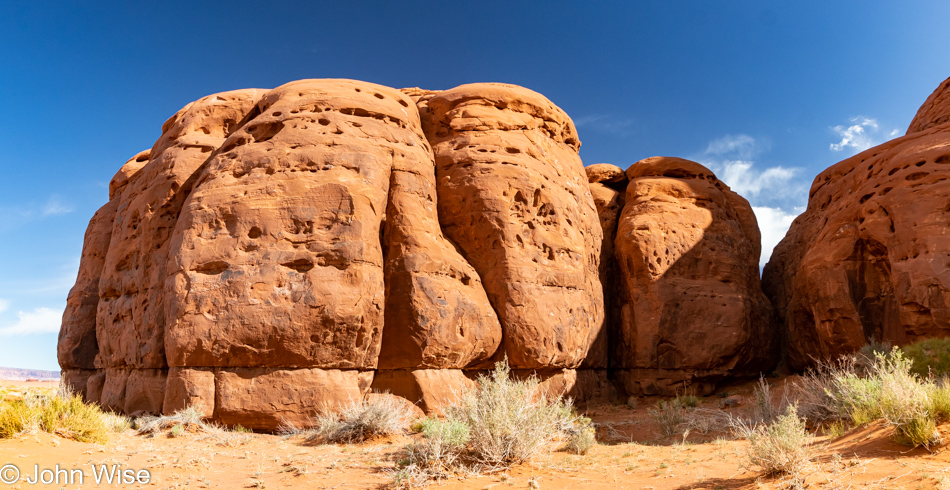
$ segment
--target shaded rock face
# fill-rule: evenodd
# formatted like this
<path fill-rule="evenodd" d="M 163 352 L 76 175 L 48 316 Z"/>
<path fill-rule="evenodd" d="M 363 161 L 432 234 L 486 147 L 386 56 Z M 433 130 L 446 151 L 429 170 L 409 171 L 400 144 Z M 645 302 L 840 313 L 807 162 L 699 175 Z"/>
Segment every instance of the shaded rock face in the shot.
<path fill-rule="evenodd" d="M 696 379 L 700 393 L 711 391 L 715 380 L 730 376 L 755 374 L 774 366 L 776 358 L 771 306 L 761 290 L 757 265 L 760 251 L 760 236 L 754 215 L 748 202 L 733 192 L 704 167 L 692 161 L 667 157 L 654 157 L 636 163 L 625 172 L 628 180 L 622 213 L 619 217 L 614 245 L 615 258 L 623 283 L 617 294 L 621 297 L 622 309 L 615 366 L 623 370 L 623 382 L 628 393 L 668 393 L 685 380 Z"/>
<path fill-rule="evenodd" d="M 372 388 L 389 390 L 435 412 L 456 392 L 472 383 L 466 374 L 508 356 L 514 368 L 563 370 L 570 385 L 603 323 L 602 293 L 598 273 L 602 232 L 577 150 L 580 144 L 570 119 L 547 99 L 521 87 L 488 84 L 464 86 L 446 92 L 395 89 L 352 80 L 301 80 L 270 90 L 245 90 L 212 95 L 188 105 L 165 123 L 160 140 L 124 165 L 110 183 L 110 200 L 90 221 L 77 284 L 70 293 L 58 350 L 65 378 L 91 400 L 123 413 L 166 413 L 199 404 L 206 416 L 224 423 L 271 430 L 283 419 L 303 423 L 315 412 L 364 397 Z"/>
<path fill-rule="evenodd" d="M 783 325 L 789 364 L 798 369 L 820 360 L 855 351 L 872 339 L 903 345 L 924 338 L 950 336 L 950 258 L 948 251 L 948 203 L 950 197 L 950 108 L 947 97 L 948 82 L 944 82 L 919 111 L 907 134 L 836 164 L 817 176 L 811 188 L 807 210 L 794 221 L 787 235 L 776 248 L 764 272 L 765 288 Z"/>

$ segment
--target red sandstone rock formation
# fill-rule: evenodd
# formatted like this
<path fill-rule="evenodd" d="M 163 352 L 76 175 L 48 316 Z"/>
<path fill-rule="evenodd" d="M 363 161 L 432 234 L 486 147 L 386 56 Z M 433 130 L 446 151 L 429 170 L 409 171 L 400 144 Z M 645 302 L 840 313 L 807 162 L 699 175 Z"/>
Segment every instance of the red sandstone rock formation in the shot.
<path fill-rule="evenodd" d="M 269 91 L 247 90 L 211 95 L 187 106 L 166 122 L 156 146 L 125 164 L 110 184 L 110 200 L 89 224 L 80 273 L 64 317 L 59 350 L 65 378 L 89 399 L 124 413 L 165 413 L 198 404 L 211 419 L 272 430 L 284 419 L 300 424 L 318 410 L 362 397 L 371 389 L 388 390 L 433 411 L 449 401 L 452 394 L 471 383 L 462 370 L 481 369 L 507 354 L 516 366 L 550 370 L 576 367 L 586 356 L 593 334 L 602 327 L 601 291 L 597 273 L 601 234 L 577 149 L 579 142 L 569 117 L 540 95 L 515 86 L 472 85 L 445 92 L 394 89 L 351 80 L 302 80 Z M 535 199 L 534 206 L 518 201 L 518 221 L 504 209 L 485 210 L 486 216 L 511 221 L 501 226 L 509 243 L 521 232 L 536 248 L 499 262 L 495 275 L 473 250 L 482 244 L 450 241 L 458 202 L 450 177 L 440 175 L 419 116 L 431 101 L 439 107 L 438 121 L 457 131 L 459 111 L 497 110 L 474 135 L 488 145 L 525 153 L 511 160 L 525 169 L 484 179 L 484 197 L 510 184 Z M 454 133 L 443 135 L 443 168 L 464 153 L 453 150 Z M 510 163 L 486 160 L 492 169 Z"/>
<path fill-rule="evenodd" d="M 950 336 L 950 266 L 947 236 L 948 206 L 950 199 L 950 115 L 947 80 L 920 109 L 907 134 L 838 163 L 818 175 L 812 185 L 807 210 L 795 220 L 783 241 L 776 247 L 764 273 L 765 288 L 783 322 L 789 365 L 801 369 L 816 359 L 832 358 L 857 350 L 871 339 L 902 344 L 925 338 Z"/>
<path fill-rule="evenodd" d="M 918 132 L 950 122 L 950 78 L 948 78 L 933 92 L 919 109 L 916 115 L 909 126 L 906 134 Z"/>
<path fill-rule="evenodd" d="M 628 393 L 671 393 L 683 380 L 696 379 L 698 392 L 707 393 L 713 390 L 715 380 L 731 375 L 752 375 L 775 366 L 774 343 L 771 307 L 761 290 L 758 269 L 760 237 L 754 214 L 747 201 L 733 192 L 706 168 L 694 162 L 677 158 L 654 157 L 635 163 L 626 172 L 629 182 L 615 241 L 615 251 L 624 284 L 624 304 L 619 338 L 620 352 L 616 365 L 624 370 L 622 378 Z"/>
<path fill-rule="evenodd" d="M 126 414 L 170 412 L 198 404 L 207 418 L 271 431 L 284 421 L 302 425 L 316 412 L 368 396 L 399 396 L 430 412 L 437 412 L 494 362 L 507 357 L 516 376 L 539 375 L 549 392 L 587 399 L 617 395 L 605 368 L 622 368 L 627 391 L 672 392 L 676 382 L 700 379 L 706 392 L 712 380 L 767 367 L 772 345 L 768 308 L 757 285 L 758 231 L 749 205 L 698 164 L 677 159 L 651 159 L 624 170 L 608 164 L 581 166 L 578 135 L 569 117 L 543 96 L 512 84 L 471 84 L 440 92 L 392 88 L 350 80 L 301 80 L 270 90 L 245 90 L 212 95 L 186 106 L 166 122 L 159 142 L 124 165 L 110 183 L 110 200 L 89 222 L 78 280 L 69 297 L 58 348 L 64 378 L 91 400 Z"/>

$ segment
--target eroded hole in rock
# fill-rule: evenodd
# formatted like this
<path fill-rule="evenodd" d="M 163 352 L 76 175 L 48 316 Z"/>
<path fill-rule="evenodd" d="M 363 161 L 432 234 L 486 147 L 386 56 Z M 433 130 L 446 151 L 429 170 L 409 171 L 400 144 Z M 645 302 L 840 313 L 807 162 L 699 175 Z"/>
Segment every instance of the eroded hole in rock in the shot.
<path fill-rule="evenodd" d="M 255 226 L 248 231 L 248 237 L 252 239 L 254 239 L 258 238 L 262 235 L 262 231 L 259 227 Z"/>
<path fill-rule="evenodd" d="M 289 268 L 301 273 L 304 273 L 314 268 L 314 264 L 311 260 L 307 259 L 298 259 L 290 262 L 282 263 L 281 266 Z"/>
<path fill-rule="evenodd" d="M 229 265 L 227 262 L 221 261 L 214 261 L 206 263 L 200 265 L 194 269 L 194 272 L 207 275 L 216 275 L 221 273 L 228 269 Z"/>
<path fill-rule="evenodd" d="M 905 178 L 905 180 L 910 181 L 914 181 L 919 180 L 927 176 L 929 174 L 926 172 L 916 172 L 909 175 Z"/>

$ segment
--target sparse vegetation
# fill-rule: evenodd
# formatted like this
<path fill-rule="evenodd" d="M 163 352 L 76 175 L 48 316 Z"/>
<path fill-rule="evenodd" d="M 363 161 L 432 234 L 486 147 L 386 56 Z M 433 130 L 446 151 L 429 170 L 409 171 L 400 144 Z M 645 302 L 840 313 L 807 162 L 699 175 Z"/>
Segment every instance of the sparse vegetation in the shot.
<path fill-rule="evenodd" d="M 921 377 L 927 377 L 932 376 L 936 378 L 940 378 L 950 375 L 950 337 L 946 338 L 935 338 L 925 340 L 903 347 L 902 350 L 906 356 L 911 362 L 910 372 Z"/>
<path fill-rule="evenodd" d="M 936 380 L 932 376 L 925 378 L 913 371 L 914 362 L 896 347 L 885 353 L 873 348 L 866 348 L 857 356 L 842 359 L 835 363 L 826 363 L 807 373 L 795 387 L 805 417 L 815 422 L 849 420 L 857 426 L 881 419 L 894 428 L 896 440 L 907 445 L 928 447 L 940 441 L 940 435 L 936 428 L 937 423 L 950 417 L 950 387 L 946 379 Z M 874 355 L 873 362 L 861 358 L 867 355 Z"/>
<path fill-rule="evenodd" d="M 378 437 L 391 435 L 403 432 L 408 424 L 410 415 L 393 397 L 376 397 L 371 399 L 352 402 L 338 411 L 326 411 L 316 417 L 313 430 L 308 434 L 308 440 L 313 441 L 340 443 L 348 443 L 361 442 Z"/>
<path fill-rule="evenodd" d="M 22 398 L 0 402 L 0 439 L 11 438 L 23 433 L 42 431 L 74 439 L 81 442 L 105 443 L 112 428 L 117 427 L 98 406 L 84 403 L 80 396 L 71 392 L 66 386 L 61 384 L 56 392 L 29 390 Z"/>
<path fill-rule="evenodd" d="M 737 424 L 737 435 L 749 440 L 749 445 L 746 451 L 746 455 L 748 462 L 764 469 L 767 474 L 777 474 L 798 475 L 811 458 L 811 452 L 809 446 L 811 436 L 806 429 L 804 420 L 799 418 L 796 405 L 792 404 L 787 406 L 785 414 L 777 417 L 770 423 L 756 425 L 747 423 Z"/>
<path fill-rule="evenodd" d="M 527 460 L 566 441 L 566 449 L 583 455 L 595 443 L 593 426 L 589 419 L 575 415 L 570 401 L 548 396 L 541 388 L 539 380 L 534 375 L 520 381 L 511 377 L 507 362 L 502 362 L 487 376 L 479 376 L 477 388 L 462 393 L 457 404 L 445 408 L 445 420 L 427 419 L 416 426 L 422 432 L 423 440 L 404 447 L 392 483 L 398 487 L 413 487 L 463 471 L 498 471 Z"/>
<path fill-rule="evenodd" d="M 655 409 L 648 409 L 648 413 L 658 424 L 662 435 L 669 437 L 678 434 L 681 426 L 685 422 L 684 412 L 684 408 L 677 399 L 667 401 L 659 401 Z"/>
<path fill-rule="evenodd" d="M 177 411 L 170 415 L 162 416 L 146 416 L 140 417 L 134 420 L 133 425 L 139 435 L 144 435 L 153 436 L 167 430 L 178 431 L 174 436 L 181 435 L 184 430 L 201 431 L 208 431 L 214 427 L 203 421 L 203 412 L 201 406 L 195 405 Z"/>

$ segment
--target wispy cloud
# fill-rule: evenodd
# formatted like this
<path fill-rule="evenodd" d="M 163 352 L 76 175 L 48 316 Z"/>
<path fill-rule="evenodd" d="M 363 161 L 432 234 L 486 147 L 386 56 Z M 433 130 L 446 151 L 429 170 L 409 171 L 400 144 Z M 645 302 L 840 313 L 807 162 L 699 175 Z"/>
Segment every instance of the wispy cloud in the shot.
<path fill-rule="evenodd" d="M 30 311 L 17 311 L 17 320 L 14 324 L 0 328 L 0 337 L 33 335 L 38 334 L 57 333 L 60 328 L 63 313 L 63 309 L 57 310 L 45 307 L 41 307 Z"/>
<path fill-rule="evenodd" d="M 574 119 L 574 123 L 577 128 L 611 134 L 617 136 L 627 136 L 633 134 L 635 131 L 633 119 L 625 118 L 618 118 L 614 116 L 605 114 L 586 116 Z"/>
<path fill-rule="evenodd" d="M 57 195 L 52 195 L 44 202 L 33 202 L 22 205 L 9 207 L 0 207 L 0 229 L 12 228 L 34 220 L 66 214 L 73 212 L 74 208 L 70 203 L 66 202 Z"/>
<path fill-rule="evenodd" d="M 731 189 L 750 200 L 760 196 L 767 196 L 771 199 L 788 197 L 789 193 L 794 193 L 799 190 L 796 185 L 790 185 L 798 174 L 800 169 L 780 166 L 774 166 L 760 169 L 755 160 L 770 149 L 768 142 L 743 134 L 724 136 L 710 142 L 704 152 L 697 159 L 718 175 Z"/>
<path fill-rule="evenodd" d="M 41 213 L 43 217 L 48 216 L 66 214 L 73 212 L 74 208 L 70 205 L 63 203 L 58 195 L 52 195 L 43 207 Z"/>
<path fill-rule="evenodd" d="M 9 308 L 10 301 L 4 299 L 0 299 L 0 313 L 1 313 L 5 311 Z"/>
<path fill-rule="evenodd" d="M 830 149 L 837 152 L 848 150 L 853 154 L 869 149 L 899 135 L 899 130 L 893 129 L 889 131 L 882 129 L 877 120 L 866 116 L 857 116 L 851 118 L 848 125 L 839 125 L 829 128 L 841 139 L 836 143 L 830 143 Z"/>

